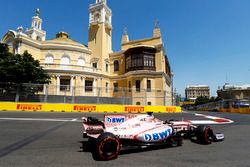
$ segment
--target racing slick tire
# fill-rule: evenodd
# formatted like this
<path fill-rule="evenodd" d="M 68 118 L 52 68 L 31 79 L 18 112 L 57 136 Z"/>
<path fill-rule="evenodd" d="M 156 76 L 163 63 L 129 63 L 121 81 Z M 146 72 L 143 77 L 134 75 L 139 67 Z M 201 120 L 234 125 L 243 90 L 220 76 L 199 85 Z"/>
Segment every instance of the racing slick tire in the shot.
<path fill-rule="evenodd" d="M 195 134 L 197 138 L 197 142 L 201 143 L 202 144 L 211 144 L 213 140 L 214 134 L 210 126 L 205 125 L 201 125 L 197 127 L 196 132 Z"/>
<path fill-rule="evenodd" d="M 93 152 L 96 159 L 105 161 L 108 160 L 116 159 L 118 155 L 120 152 L 120 142 L 118 138 L 113 134 L 108 132 L 103 132 L 96 140 L 96 148 L 94 152 Z"/>

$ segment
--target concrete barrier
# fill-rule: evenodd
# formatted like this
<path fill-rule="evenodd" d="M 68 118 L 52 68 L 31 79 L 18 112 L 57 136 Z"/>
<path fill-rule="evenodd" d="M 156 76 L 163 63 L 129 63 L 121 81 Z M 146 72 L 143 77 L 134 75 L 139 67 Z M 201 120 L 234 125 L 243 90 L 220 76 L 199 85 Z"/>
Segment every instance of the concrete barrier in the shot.
<path fill-rule="evenodd" d="M 220 108 L 219 111 L 222 112 L 226 112 L 237 113 L 246 114 L 250 114 L 250 108 Z"/>
<path fill-rule="evenodd" d="M 127 113 L 144 113 L 148 112 L 163 113 L 172 113 L 181 112 L 181 107 L 175 106 L 141 106 L 121 105 L 112 105 L 92 104 L 60 104 L 56 103 L 52 104 L 48 103 L 24 103 L 4 102 L 0 102 L 0 110 L 5 111 L 32 111 L 51 112 L 98 112 Z"/>

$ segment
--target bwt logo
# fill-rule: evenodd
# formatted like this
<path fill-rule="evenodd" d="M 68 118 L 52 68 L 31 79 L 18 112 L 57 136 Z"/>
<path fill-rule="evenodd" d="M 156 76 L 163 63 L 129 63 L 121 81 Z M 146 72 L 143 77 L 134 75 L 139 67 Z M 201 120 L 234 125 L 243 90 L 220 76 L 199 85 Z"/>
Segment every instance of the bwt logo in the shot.
<path fill-rule="evenodd" d="M 147 141 L 157 141 L 161 139 L 165 139 L 166 138 L 172 134 L 172 129 L 170 128 L 164 131 L 159 133 L 145 134 L 144 139 Z"/>
<path fill-rule="evenodd" d="M 125 122 L 125 118 L 121 118 L 111 117 L 107 117 L 106 120 L 107 123 L 121 123 Z"/>

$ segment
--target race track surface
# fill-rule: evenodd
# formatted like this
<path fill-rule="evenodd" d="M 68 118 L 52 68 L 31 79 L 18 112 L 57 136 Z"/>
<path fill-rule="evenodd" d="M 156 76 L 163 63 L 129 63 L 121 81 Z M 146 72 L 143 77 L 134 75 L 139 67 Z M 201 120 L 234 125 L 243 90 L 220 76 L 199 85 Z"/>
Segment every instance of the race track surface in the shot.
<path fill-rule="evenodd" d="M 82 131 L 81 116 L 93 116 L 102 119 L 104 114 L 86 113 L 53 113 L 31 112 L 6 112 L 0 111 L 0 167 L 72 167 L 89 166 L 108 167 L 117 166 L 121 167 L 123 166 L 150 167 L 154 166 L 175 167 L 235 167 L 250 167 L 250 115 L 229 113 L 209 112 L 199 112 L 200 113 L 229 119 L 234 121 L 234 123 L 221 125 L 211 125 L 215 132 L 220 132 L 224 133 L 226 138 L 223 142 L 212 143 L 211 145 L 202 145 L 194 143 L 189 140 L 185 140 L 182 147 L 169 148 L 165 148 L 154 150 L 136 150 L 122 153 L 117 159 L 110 161 L 97 161 L 93 159 L 92 154 L 81 149 L 82 145 Z M 198 112 L 194 112 L 188 111 L 188 112 L 172 114 L 155 114 L 155 116 L 163 120 L 175 119 L 194 120 L 204 119 L 193 114 Z"/>

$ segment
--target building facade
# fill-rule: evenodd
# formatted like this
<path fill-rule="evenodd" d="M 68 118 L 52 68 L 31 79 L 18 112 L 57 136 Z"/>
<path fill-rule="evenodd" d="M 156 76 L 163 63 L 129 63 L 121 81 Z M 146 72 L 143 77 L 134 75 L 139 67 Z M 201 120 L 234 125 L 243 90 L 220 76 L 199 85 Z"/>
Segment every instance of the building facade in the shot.
<path fill-rule="evenodd" d="M 188 85 L 185 90 L 185 93 L 186 99 L 193 101 L 197 99 L 196 98 L 201 96 L 204 97 L 210 98 L 210 91 L 209 86 L 205 85 Z"/>
<path fill-rule="evenodd" d="M 160 27 L 156 23 L 152 37 L 138 40 L 129 40 L 128 30 L 124 30 L 121 43 L 121 50 L 117 52 L 112 52 L 112 11 L 108 6 L 106 0 L 97 0 L 89 6 L 89 18 L 88 47 L 71 39 L 68 33 L 64 32 L 57 33 L 54 39 L 46 40 L 46 32 L 42 27 L 43 22 L 41 18 L 39 9 L 37 9 L 36 14 L 32 19 L 31 27 L 24 31 L 22 27 L 18 27 L 16 31 L 10 29 L 3 37 L 2 42 L 7 43 L 11 52 L 17 54 L 21 54 L 27 50 L 35 59 L 39 60 L 44 69 L 48 72 L 51 77 L 51 84 L 44 86 L 44 91 L 50 95 L 65 96 L 81 96 L 114 97 L 129 97 L 133 105 L 172 105 L 172 78 L 170 65 L 166 54 L 163 45 Z"/>
<path fill-rule="evenodd" d="M 225 84 L 222 88 L 217 90 L 217 93 L 218 97 L 219 97 L 225 100 L 244 100 L 242 99 L 249 100 L 250 98 L 250 85 L 235 85 Z"/>

